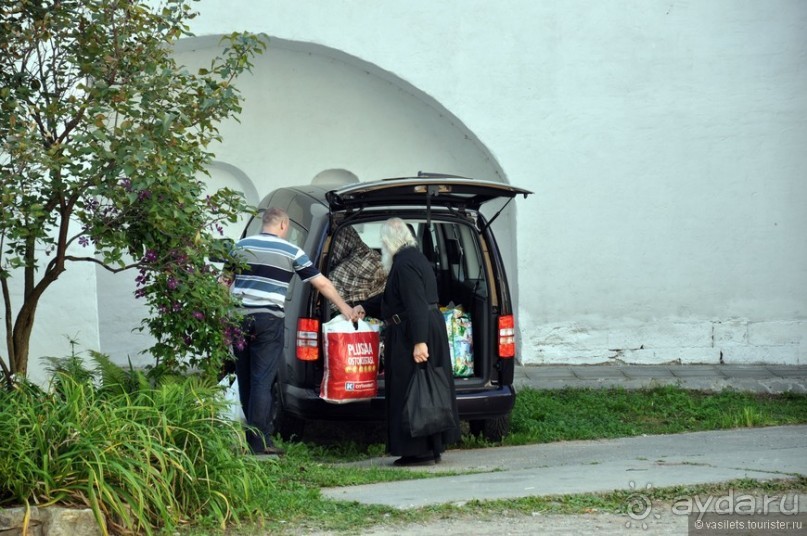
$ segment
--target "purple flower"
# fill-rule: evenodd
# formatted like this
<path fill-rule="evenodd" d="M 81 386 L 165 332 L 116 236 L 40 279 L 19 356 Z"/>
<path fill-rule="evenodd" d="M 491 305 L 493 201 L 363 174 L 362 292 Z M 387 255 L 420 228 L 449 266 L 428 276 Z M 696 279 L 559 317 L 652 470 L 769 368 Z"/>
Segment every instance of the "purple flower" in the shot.
<path fill-rule="evenodd" d="M 157 260 L 157 253 L 153 250 L 147 250 L 145 257 L 144 255 L 143 261 L 147 263 L 151 263 Z"/>
<path fill-rule="evenodd" d="M 194 318 L 195 318 L 198 320 L 204 320 L 205 316 L 203 312 L 197 310 L 192 313 Z"/>
<path fill-rule="evenodd" d="M 141 200 L 149 199 L 151 196 L 151 192 L 148 190 L 143 190 L 139 192 L 138 196 L 138 200 L 143 201 Z"/>
<path fill-rule="evenodd" d="M 132 188 L 131 180 L 128 178 L 124 178 L 119 181 L 119 186 L 121 186 L 125 191 L 130 192 L 131 192 Z"/>
<path fill-rule="evenodd" d="M 178 285 L 178 281 L 173 277 L 169 277 L 167 281 L 167 285 L 168 289 L 172 290 L 176 289 Z"/>
<path fill-rule="evenodd" d="M 86 247 L 89 246 L 90 242 L 88 237 L 86 236 L 80 236 L 78 242 L 82 247 Z"/>

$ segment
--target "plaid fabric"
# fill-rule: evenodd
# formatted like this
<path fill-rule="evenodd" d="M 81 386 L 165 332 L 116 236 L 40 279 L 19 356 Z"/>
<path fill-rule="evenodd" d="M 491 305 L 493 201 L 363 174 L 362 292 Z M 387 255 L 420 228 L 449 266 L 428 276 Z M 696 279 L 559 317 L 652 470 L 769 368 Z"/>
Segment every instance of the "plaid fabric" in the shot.
<path fill-rule="evenodd" d="M 354 252 L 369 250 L 353 227 L 348 227 L 341 231 L 339 235 L 335 237 L 332 245 L 331 258 L 331 266 L 337 266 Z"/>
<path fill-rule="evenodd" d="M 382 292 L 386 282 L 386 275 L 383 269 L 380 254 L 366 245 L 353 228 L 348 228 L 337 236 L 331 255 L 333 267 L 328 276 L 342 296 L 350 304 L 357 303 Z"/>

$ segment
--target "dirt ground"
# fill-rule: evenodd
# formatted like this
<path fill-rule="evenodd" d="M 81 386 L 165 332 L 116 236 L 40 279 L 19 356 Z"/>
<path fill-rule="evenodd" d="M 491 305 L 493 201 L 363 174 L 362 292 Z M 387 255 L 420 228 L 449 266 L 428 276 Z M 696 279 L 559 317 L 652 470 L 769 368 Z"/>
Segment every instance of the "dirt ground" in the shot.
<path fill-rule="evenodd" d="M 666 512 L 661 510 L 650 519 L 635 521 L 624 515 L 597 513 L 579 515 L 545 514 L 536 513 L 532 515 L 512 514 L 506 516 L 482 517 L 471 516 L 432 520 L 427 522 L 402 525 L 378 525 L 355 532 L 364 536 L 460 536 L 494 534 L 501 536 L 562 535 L 577 536 L 583 534 L 595 534 L 599 536 L 614 536 L 630 534 L 658 535 L 662 536 L 673 535 L 679 536 L 687 534 L 687 517 L 674 515 L 667 508 Z M 345 532 L 329 532 L 313 531 L 305 533 L 309 536 L 345 536 Z"/>
<path fill-rule="evenodd" d="M 736 515 L 727 517 L 725 512 L 717 514 L 714 509 L 709 507 L 703 524 L 698 525 L 699 514 L 685 515 L 679 510 L 673 511 L 672 503 L 654 502 L 650 510 L 639 520 L 626 515 L 595 512 L 575 515 L 510 512 L 496 515 L 491 514 L 456 516 L 440 519 L 431 519 L 422 523 L 392 524 L 380 523 L 372 527 L 357 530 L 354 534 L 364 536 L 459 536 L 495 534 L 501 536 L 551 535 L 552 536 L 590 534 L 601 536 L 639 535 L 678 536 L 704 534 L 747 534 L 751 536 L 766 536 L 771 533 L 794 536 L 807 534 L 807 494 L 802 493 L 767 496 L 761 493 L 752 493 L 756 498 L 758 508 L 766 504 L 770 505 L 749 514 L 745 501 L 749 495 L 737 495 Z M 708 528 L 707 523 L 717 521 L 731 521 L 749 524 L 749 519 L 760 523 L 782 520 L 794 524 L 792 528 L 772 532 L 764 529 L 744 530 L 734 528 L 723 530 Z M 351 532 L 307 531 L 298 529 L 294 533 L 309 536 L 345 536 Z M 781 518 L 779 507 L 785 508 L 779 500 L 786 496 L 787 513 Z M 768 501 L 769 496 L 777 499 Z"/>

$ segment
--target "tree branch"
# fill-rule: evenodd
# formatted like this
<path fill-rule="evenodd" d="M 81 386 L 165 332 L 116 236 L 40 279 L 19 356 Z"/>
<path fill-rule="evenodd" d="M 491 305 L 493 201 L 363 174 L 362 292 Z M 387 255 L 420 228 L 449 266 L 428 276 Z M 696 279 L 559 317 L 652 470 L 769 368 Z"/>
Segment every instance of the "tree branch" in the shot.
<path fill-rule="evenodd" d="M 66 123 L 64 129 L 60 135 L 56 138 L 56 142 L 60 144 L 64 143 L 64 142 L 71 132 L 76 128 L 83 118 L 87 108 L 87 103 L 85 102 L 78 110 L 76 116 Z"/>
<path fill-rule="evenodd" d="M 36 47 L 37 67 L 38 75 L 41 86 L 41 94 L 48 109 L 51 105 L 51 101 L 49 87 L 44 65 L 46 60 L 43 56 L 42 46 L 45 46 L 41 44 Z M 43 144 L 46 149 L 52 145 L 55 139 L 56 126 L 52 121 L 52 117 L 46 117 L 47 125 L 42 120 L 40 114 L 40 110 L 38 110 L 34 117 L 39 127 L 43 140 Z M 52 91 L 56 92 L 55 86 Z M 54 87 L 56 83 L 54 80 Z"/>
<path fill-rule="evenodd" d="M 117 268 L 114 268 L 97 259 L 93 257 L 78 257 L 69 255 L 64 257 L 64 259 L 73 262 L 91 262 L 99 265 L 103 268 L 112 273 L 117 273 L 133 268 L 140 266 L 139 262 L 134 263 Z"/>

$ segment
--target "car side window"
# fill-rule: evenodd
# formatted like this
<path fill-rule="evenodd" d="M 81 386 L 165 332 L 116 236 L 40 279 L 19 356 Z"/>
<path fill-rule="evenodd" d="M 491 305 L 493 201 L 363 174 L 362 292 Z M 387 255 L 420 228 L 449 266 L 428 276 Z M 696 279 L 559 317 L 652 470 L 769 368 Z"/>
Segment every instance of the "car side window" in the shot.
<path fill-rule="evenodd" d="M 286 238 L 287 241 L 301 248 L 302 249 L 305 243 L 308 234 L 308 230 L 293 220 L 290 219 L 290 228 Z M 251 219 L 246 228 L 244 236 L 251 236 L 260 233 L 262 228 L 262 214 L 265 209 L 261 209 L 258 214 Z"/>
<path fill-rule="evenodd" d="M 246 227 L 244 232 L 242 236 L 245 237 L 254 235 L 260 233 L 261 229 L 261 220 L 260 214 L 257 216 L 253 216 Z"/>
<path fill-rule="evenodd" d="M 369 222 L 360 224 L 354 226 L 363 242 L 369 247 L 378 251 L 381 249 L 380 234 L 380 229 L 383 223 L 384 222 Z"/>
<path fill-rule="evenodd" d="M 306 229 L 297 223 L 292 220 L 290 222 L 290 228 L 286 238 L 287 241 L 303 249 L 308 233 Z"/>
<path fill-rule="evenodd" d="M 478 241 L 478 236 L 472 227 L 465 225 L 447 225 L 444 243 L 447 266 L 454 281 L 472 286 L 477 289 L 483 289 L 487 287 L 484 257 Z"/>

